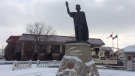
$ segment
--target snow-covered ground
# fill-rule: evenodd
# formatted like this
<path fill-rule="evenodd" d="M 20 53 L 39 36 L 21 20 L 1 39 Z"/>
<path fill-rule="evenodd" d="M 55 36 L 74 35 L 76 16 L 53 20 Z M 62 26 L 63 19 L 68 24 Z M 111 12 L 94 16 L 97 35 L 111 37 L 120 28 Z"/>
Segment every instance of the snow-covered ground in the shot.
<path fill-rule="evenodd" d="M 35 66 L 33 63 L 32 68 L 24 69 L 16 70 L 12 71 L 12 65 L 0 65 L 0 76 L 56 76 L 56 75 L 58 68 L 36 68 L 36 64 Z M 135 76 L 135 72 L 123 70 L 118 70 L 104 69 L 98 69 L 100 76 Z"/>

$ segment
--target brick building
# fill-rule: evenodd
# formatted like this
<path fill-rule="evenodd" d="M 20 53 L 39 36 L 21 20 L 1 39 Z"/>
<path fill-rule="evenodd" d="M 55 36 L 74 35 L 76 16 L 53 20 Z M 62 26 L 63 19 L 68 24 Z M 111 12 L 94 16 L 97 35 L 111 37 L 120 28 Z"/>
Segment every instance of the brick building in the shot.
<path fill-rule="evenodd" d="M 39 36 L 39 40 L 38 45 L 35 44 L 37 44 L 35 39 L 34 39 L 32 34 L 23 34 L 20 36 L 11 36 L 5 41 L 8 43 L 5 49 L 5 57 L 9 60 L 38 60 L 36 59 L 43 60 L 61 60 L 65 52 L 65 43 L 68 41 L 73 41 L 76 39 L 73 37 L 67 36 L 51 35 L 48 36 L 42 35 Z M 103 44 L 104 46 L 104 42 L 100 39 L 96 38 L 89 38 L 88 42 L 90 43 L 92 48 L 100 48 Z"/>

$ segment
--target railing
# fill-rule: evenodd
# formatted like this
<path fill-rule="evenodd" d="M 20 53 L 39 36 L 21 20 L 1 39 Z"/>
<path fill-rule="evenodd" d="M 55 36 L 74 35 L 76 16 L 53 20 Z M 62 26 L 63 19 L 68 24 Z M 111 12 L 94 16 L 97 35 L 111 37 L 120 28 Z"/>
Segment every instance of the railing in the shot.
<path fill-rule="evenodd" d="M 0 65 L 12 64 L 13 64 L 14 61 L 0 61 Z"/>
<path fill-rule="evenodd" d="M 15 61 L 13 62 L 13 66 L 12 70 L 22 69 L 31 68 L 32 66 L 32 61 L 31 60 L 29 61 Z"/>
<path fill-rule="evenodd" d="M 135 61 L 133 64 L 133 71 L 135 71 Z"/>
<path fill-rule="evenodd" d="M 37 63 L 37 67 L 48 67 L 49 63 L 48 61 L 39 61 L 38 59 Z"/>
<path fill-rule="evenodd" d="M 117 60 L 95 60 L 93 61 L 97 64 L 117 64 Z"/>
<path fill-rule="evenodd" d="M 52 60 L 54 61 L 44 61 L 36 60 L 38 61 L 33 61 L 29 60 L 31 61 L 15 61 L 13 62 L 13 66 L 12 70 L 16 70 L 21 69 L 31 68 L 32 67 L 32 63 L 36 63 L 37 64 L 37 68 L 43 67 L 54 68 L 58 68 L 60 64 L 60 61 Z"/>
<path fill-rule="evenodd" d="M 38 59 L 37 63 L 37 67 L 43 67 L 56 68 L 54 67 L 58 68 L 60 64 L 60 61 L 52 60 L 54 61 L 39 61 Z"/>

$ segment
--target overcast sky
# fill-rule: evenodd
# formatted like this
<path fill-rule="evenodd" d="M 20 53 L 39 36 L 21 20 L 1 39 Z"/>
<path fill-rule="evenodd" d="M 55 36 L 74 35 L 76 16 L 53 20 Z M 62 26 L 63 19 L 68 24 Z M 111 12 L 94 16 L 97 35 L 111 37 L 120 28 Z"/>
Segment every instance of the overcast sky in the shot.
<path fill-rule="evenodd" d="M 57 31 L 57 35 L 61 35 L 70 36 L 74 34 L 74 27 L 73 20 L 67 13 L 65 3 L 66 0 L 0 0 L 0 47 L 1 47 L 3 43 L 5 47 L 6 45 L 6 40 L 9 36 L 14 35 L 16 36 L 26 32 L 26 25 L 30 23 L 41 22 L 45 22 L 47 26 L 48 25 L 52 26 Z M 67 0 L 69 4 L 70 11 L 72 12 L 76 11 L 75 8 L 76 3 L 81 5 L 81 11 L 84 11 L 86 15 L 87 22 L 89 30 L 89 37 L 92 38 L 99 38 L 103 40 L 107 47 L 108 46 L 112 46 L 112 42 L 111 38 L 107 39 L 108 35 L 109 36 L 112 32 L 114 36 L 118 33 L 118 39 L 119 47 L 122 48 L 126 47 L 126 46 L 135 44 L 135 0 Z M 115 39 L 114 42 L 114 46 L 117 47 L 117 39 Z"/>

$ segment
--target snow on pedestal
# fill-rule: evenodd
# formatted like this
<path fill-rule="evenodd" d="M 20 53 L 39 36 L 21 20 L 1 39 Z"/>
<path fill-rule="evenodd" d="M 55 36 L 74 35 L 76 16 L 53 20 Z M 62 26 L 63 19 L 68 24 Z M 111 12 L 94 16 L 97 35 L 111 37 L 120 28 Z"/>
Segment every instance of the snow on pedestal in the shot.
<path fill-rule="evenodd" d="M 94 62 L 91 57 L 91 54 L 90 45 L 85 43 L 70 43 L 66 44 L 66 53 L 62 60 L 56 76 L 99 76 L 99 74 Z"/>

